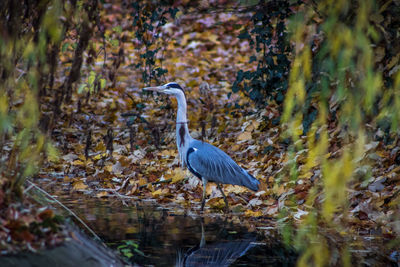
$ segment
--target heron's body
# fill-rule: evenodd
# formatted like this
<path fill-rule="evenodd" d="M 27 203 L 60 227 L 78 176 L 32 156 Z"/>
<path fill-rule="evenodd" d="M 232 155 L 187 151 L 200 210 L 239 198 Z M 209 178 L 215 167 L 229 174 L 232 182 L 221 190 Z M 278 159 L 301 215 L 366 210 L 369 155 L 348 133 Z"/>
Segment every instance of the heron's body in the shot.
<path fill-rule="evenodd" d="M 205 188 L 208 181 L 215 182 L 223 195 L 227 206 L 227 200 L 219 184 L 230 184 L 244 186 L 257 192 L 260 182 L 241 167 L 224 152 L 220 149 L 210 144 L 192 138 L 189 133 L 187 117 L 187 108 L 185 96 L 181 87 L 176 83 L 169 83 L 164 86 L 145 88 L 147 90 L 151 90 L 174 95 L 178 103 L 178 107 L 176 125 L 176 137 L 177 145 L 182 165 L 187 166 L 190 172 L 203 181 L 203 193 L 202 210 L 205 202 Z"/>
<path fill-rule="evenodd" d="M 212 145 L 198 140 L 193 139 L 189 144 L 189 148 L 186 154 L 186 160 L 188 168 L 193 174 L 202 179 L 212 182 L 244 186 L 254 191 L 258 190 L 259 181 L 257 180 L 235 162 L 224 152 L 220 149 Z"/>

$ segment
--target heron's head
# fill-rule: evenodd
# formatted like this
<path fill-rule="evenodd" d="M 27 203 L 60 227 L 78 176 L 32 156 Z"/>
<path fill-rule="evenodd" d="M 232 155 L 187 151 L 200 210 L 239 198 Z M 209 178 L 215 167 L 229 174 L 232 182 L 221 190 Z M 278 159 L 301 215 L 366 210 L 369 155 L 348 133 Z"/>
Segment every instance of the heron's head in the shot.
<path fill-rule="evenodd" d="M 174 82 L 171 82 L 160 86 L 152 87 L 147 87 L 142 89 L 148 91 L 153 91 L 157 92 L 162 93 L 173 95 L 184 94 L 184 92 L 182 88 L 178 83 Z"/>

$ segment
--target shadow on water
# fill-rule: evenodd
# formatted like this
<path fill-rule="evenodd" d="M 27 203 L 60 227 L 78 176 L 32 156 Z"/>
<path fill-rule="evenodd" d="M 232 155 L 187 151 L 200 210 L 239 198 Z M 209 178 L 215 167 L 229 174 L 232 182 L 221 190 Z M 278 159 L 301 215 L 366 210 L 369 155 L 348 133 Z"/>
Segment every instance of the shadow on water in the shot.
<path fill-rule="evenodd" d="M 232 222 L 217 216 L 202 218 L 198 216 L 190 216 L 169 210 L 158 208 L 150 204 L 143 204 L 131 206 L 123 206 L 120 201 L 102 201 L 97 200 L 91 201 L 87 199 L 83 201 L 62 201 L 69 206 L 80 217 L 112 248 L 120 250 L 121 254 L 125 256 L 127 263 L 149 266 L 263 266 L 293 266 L 296 262 L 296 254 L 278 241 L 280 240 L 269 241 L 253 232 L 249 232 L 247 227 Z"/>

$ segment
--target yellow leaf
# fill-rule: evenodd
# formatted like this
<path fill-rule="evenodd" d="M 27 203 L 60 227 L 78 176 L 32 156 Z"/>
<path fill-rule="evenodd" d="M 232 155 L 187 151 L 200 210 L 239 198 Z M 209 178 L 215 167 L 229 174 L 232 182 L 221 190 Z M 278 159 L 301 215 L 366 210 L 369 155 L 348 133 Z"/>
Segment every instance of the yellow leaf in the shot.
<path fill-rule="evenodd" d="M 258 121 L 253 121 L 252 124 L 254 128 L 254 129 L 258 129 L 259 125 L 260 127 L 260 122 Z"/>
<path fill-rule="evenodd" d="M 214 184 L 207 183 L 206 188 L 206 194 L 209 195 L 211 194 L 214 189 L 215 191 L 216 185 Z"/>
<path fill-rule="evenodd" d="M 175 152 L 173 151 L 175 150 L 164 150 L 158 153 L 159 156 L 168 157 L 173 156 Z"/>
<path fill-rule="evenodd" d="M 253 124 L 249 124 L 246 129 L 247 132 L 253 132 L 254 130 L 255 129 Z"/>
<path fill-rule="evenodd" d="M 245 187 L 233 185 L 228 185 L 226 186 L 225 186 L 224 190 L 225 194 L 235 193 L 236 194 L 241 194 L 247 191 L 248 191 Z"/>
<path fill-rule="evenodd" d="M 278 65 L 277 58 L 277 56 L 274 56 L 272 57 L 275 65 Z"/>
<path fill-rule="evenodd" d="M 104 146 L 104 142 L 100 142 L 96 145 L 95 150 L 96 151 L 101 151 L 106 149 L 105 144 Z"/>
<path fill-rule="evenodd" d="M 183 37 L 180 43 L 181 46 L 186 46 L 186 43 L 187 45 L 189 39 L 191 38 L 190 34 L 186 34 L 184 35 L 183 36 Z"/>
<path fill-rule="evenodd" d="M 246 210 L 244 214 L 247 217 L 260 217 L 262 216 L 262 212 L 260 211 L 258 211 Z"/>
<path fill-rule="evenodd" d="M 93 160 L 98 160 L 102 159 L 102 158 L 107 156 L 107 153 L 101 153 L 93 157 Z"/>
<path fill-rule="evenodd" d="M 137 227 L 131 226 L 129 227 L 124 227 L 124 230 L 125 234 L 135 234 L 139 232 L 139 229 Z"/>
<path fill-rule="evenodd" d="M 214 199 L 210 199 L 207 203 L 211 208 L 222 209 L 225 207 L 225 203 L 223 199 L 224 198 L 212 198 Z"/>
<path fill-rule="evenodd" d="M 386 151 L 377 151 L 375 152 L 378 156 L 383 157 L 387 157 Z"/>
<path fill-rule="evenodd" d="M 274 191 L 276 192 L 276 194 L 280 195 L 284 193 L 285 191 L 286 193 L 286 190 L 284 186 L 285 185 L 280 185 L 278 189 Z"/>
<path fill-rule="evenodd" d="M 86 184 L 85 185 L 83 181 L 78 181 L 74 183 L 73 186 L 74 190 L 85 190 L 88 186 Z"/>
<path fill-rule="evenodd" d="M 213 34 L 209 34 L 207 31 L 207 35 L 206 35 L 209 41 L 210 41 L 217 44 L 219 43 L 218 39 L 218 35 Z"/>
<path fill-rule="evenodd" d="M 105 166 L 104 165 L 104 170 L 109 171 L 107 172 L 112 173 L 112 169 L 113 165 L 109 164 Z"/>
<path fill-rule="evenodd" d="M 157 198 L 162 194 L 162 190 L 160 189 L 157 190 L 153 192 L 152 191 L 152 196 L 156 198 Z"/>
<path fill-rule="evenodd" d="M 191 88 L 198 86 L 198 82 L 195 80 L 190 80 L 187 84 L 188 87 Z"/>
<path fill-rule="evenodd" d="M 390 69 L 396 65 L 399 61 L 400 57 L 400 53 L 397 54 L 397 55 L 390 60 L 386 67 L 388 69 Z"/>
<path fill-rule="evenodd" d="M 147 184 L 147 180 L 143 178 L 139 178 L 139 183 L 138 181 L 139 186 L 141 186 Z"/>
<path fill-rule="evenodd" d="M 168 188 L 164 188 L 162 191 L 162 195 L 165 196 L 170 195 L 170 189 Z"/>
<path fill-rule="evenodd" d="M 85 165 L 84 162 L 83 162 L 80 160 L 76 160 L 72 162 L 72 165 L 76 165 L 81 166 Z"/>
<path fill-rule="evenodd" d="M 240 145 L 236 144 L 232 146 L 231 149 L 233 151 L 237 151 L 242 147 Z"/>
<path fill-rule="evenodd" d="M 85 149 L 85 145 L 81 144 L 71 144 L 72 148 L 73 146 L 74 151 L 83 151 Z M 83 155 L 77 155 L 80 156 L 85 156 Z"/>
<path fill-rule="evenodd" d="M 184 179 L 185 178 L 185 174 L 183 170 L 179 168 L 178 168 L 174 170 L 174 173 L 172 177 L 172 183 L 176 183 Z"/>
<path fill-rule="evenodd" d="M 238 137 L 238 139 L 239 141 L 250 140 L 252 137 L 250 132 L 244 131 L 246 132 L 242 132 Z"/>

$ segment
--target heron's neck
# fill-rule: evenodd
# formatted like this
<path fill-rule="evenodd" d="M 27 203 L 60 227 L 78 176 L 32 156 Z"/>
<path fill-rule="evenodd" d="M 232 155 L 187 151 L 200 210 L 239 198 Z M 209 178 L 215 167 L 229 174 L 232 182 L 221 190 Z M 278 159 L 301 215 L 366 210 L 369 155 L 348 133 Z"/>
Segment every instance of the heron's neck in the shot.
<path fill-rule="evenodd" d="M 178 107 L 176 122 L 179 124 L 187 121 L 187 106 L 185 96 L 182 94 L 180 94 L 176 96 Z"/>
<path fill-rule="evenodd" d="M 177 100 L 178 107 L 176 125 L 176 138 L 178 150 L 180 155 L 181 161 L 186 163 L 185 156 L 191 137 L 189 133 L 187 115 L 187 106 L 185 97 L 183 93 L 176 96 Z"/>

